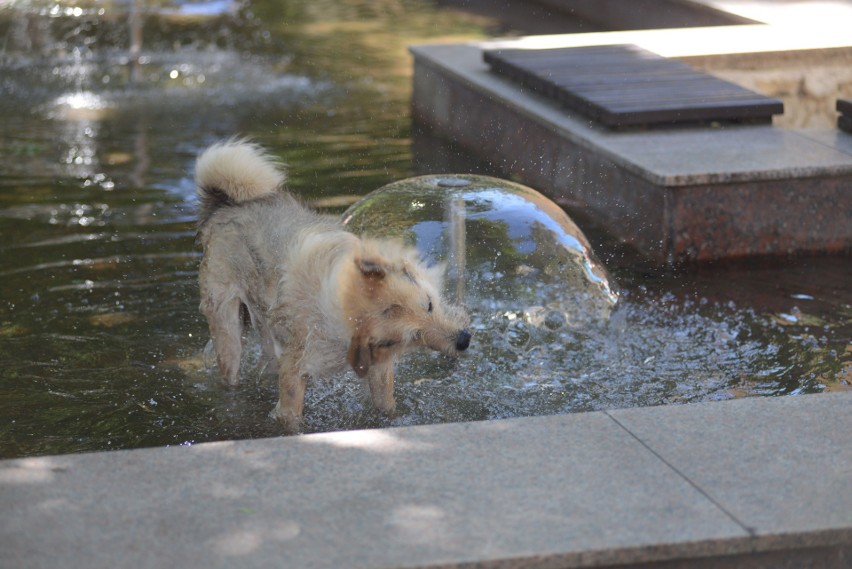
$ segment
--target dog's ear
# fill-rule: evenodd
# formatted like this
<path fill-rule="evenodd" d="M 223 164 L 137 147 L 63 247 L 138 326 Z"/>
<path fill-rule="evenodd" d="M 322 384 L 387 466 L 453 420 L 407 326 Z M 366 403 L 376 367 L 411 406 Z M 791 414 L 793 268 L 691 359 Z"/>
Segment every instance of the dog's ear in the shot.
<path fill-rule="evenodd" d="M 355 260 L 359 269 L 364 276 L 368 278 L 381 279 L 385 277 L 387 272 L 386 264 L 382 258 L 359 258 Z"/>
<path fill-rule="evenodd" d="M 358 376 L 362 378 L 366 376 L 372 363 L 372 351 L 369 342 L 368 334 L 364 334 L 362 330 L 357 329 L 351 340 L 347 355 L 347 361 Z"/>

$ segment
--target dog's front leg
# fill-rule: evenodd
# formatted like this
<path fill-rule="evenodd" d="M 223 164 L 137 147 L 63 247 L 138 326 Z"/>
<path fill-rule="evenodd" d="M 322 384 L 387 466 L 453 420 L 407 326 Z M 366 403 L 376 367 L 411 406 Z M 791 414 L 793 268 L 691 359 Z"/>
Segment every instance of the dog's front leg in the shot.
<path fill-rule="evenodd" d="M 299 361 L 301 357 L 293 348 L 287 348 L 279 363 L 279 401 L 274 410 L 274 414 L 288 432 L 295 433 L 299 431 L 302 421 L 304 409 L 304 397 L 308 381 L 309 375 L 300 371 Z"/>
<path fill-rule="evenodd" d="M 373 406 L 377 409 L 389 415 L 395 410 L 394 387 L 394 371 L 392 362 L 388 362 L 381 364 L 371 366 L 367 374 L 367 381 Z"/>

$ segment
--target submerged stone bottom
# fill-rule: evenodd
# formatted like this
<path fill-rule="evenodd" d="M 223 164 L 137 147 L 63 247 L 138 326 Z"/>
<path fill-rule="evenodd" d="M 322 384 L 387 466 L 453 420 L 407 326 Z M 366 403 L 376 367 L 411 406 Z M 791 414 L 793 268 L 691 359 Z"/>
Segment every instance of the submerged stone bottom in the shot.
<path fill-rule="evenodd" d="M 0 462 L 0 567 L 81 567 L 488 567 L 847 567 L 852 559 L 852 393 L 835 393 L 468 423 L 332 433 L 283 438 L 201 444 L 194 446 L 17 459 Z"/>

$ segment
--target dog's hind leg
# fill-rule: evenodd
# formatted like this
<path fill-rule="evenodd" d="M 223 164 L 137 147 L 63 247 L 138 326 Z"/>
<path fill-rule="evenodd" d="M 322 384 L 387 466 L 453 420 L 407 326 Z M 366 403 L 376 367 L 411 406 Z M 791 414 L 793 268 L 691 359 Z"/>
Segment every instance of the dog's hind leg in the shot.
<path fill-rule="evenodd" d="M 243 324 L 241 316 L 241 300 L 236 297 L 232 297 L 227 300 L 220 302 L 211 301 L 202 303 L 201 310 L 207 319 L 216 354 L 219 370 L 225 382 L 231 385 L 236 385 L 239 380 L 239 367 L 242 348 L 242 336 Z"/>

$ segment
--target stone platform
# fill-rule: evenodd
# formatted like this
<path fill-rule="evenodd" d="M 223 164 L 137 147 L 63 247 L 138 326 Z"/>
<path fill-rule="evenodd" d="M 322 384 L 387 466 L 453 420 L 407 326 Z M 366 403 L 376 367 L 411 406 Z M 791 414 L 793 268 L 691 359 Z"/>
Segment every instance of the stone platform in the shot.
<path fill-rule="evenodd" d="M 852 392 L 612 411 L 560 416 L 321 434 L 261 440 L 199 444 L 195 446 L 18 459 L 0 462 L 0 565 L 3 569 L 206 567 L 498 568 L 521 567 L 757 568 L 850 567 L 852 557 Z"/>
<path fill-rule="evenodd" d="M 810 52 L 846 50 L 830 32 L 818 40 L 784 37 L 783 30 L 761 24 L 707 28 L 546 36 L 465 44 L 412 47 L 415 67 L 413 109 L 415 120 L 513 177 L 560 202 L 589 211 L 603 226 L 659 264 L 796 253 L 841 253 L 852 249 L 852 136 L 839 130 L 798 130 L 767 125 L 715 126 L 613 131 L 569 111 L 557 104 L 491 72 L 483 60 L 483 50 L 495 48 L 533 49 L 631 42 L 666 57 L 705 57 L 698 47 L 717 43 L 735 51 L 761 43 L 768 52 L 798 48 Z"/>

